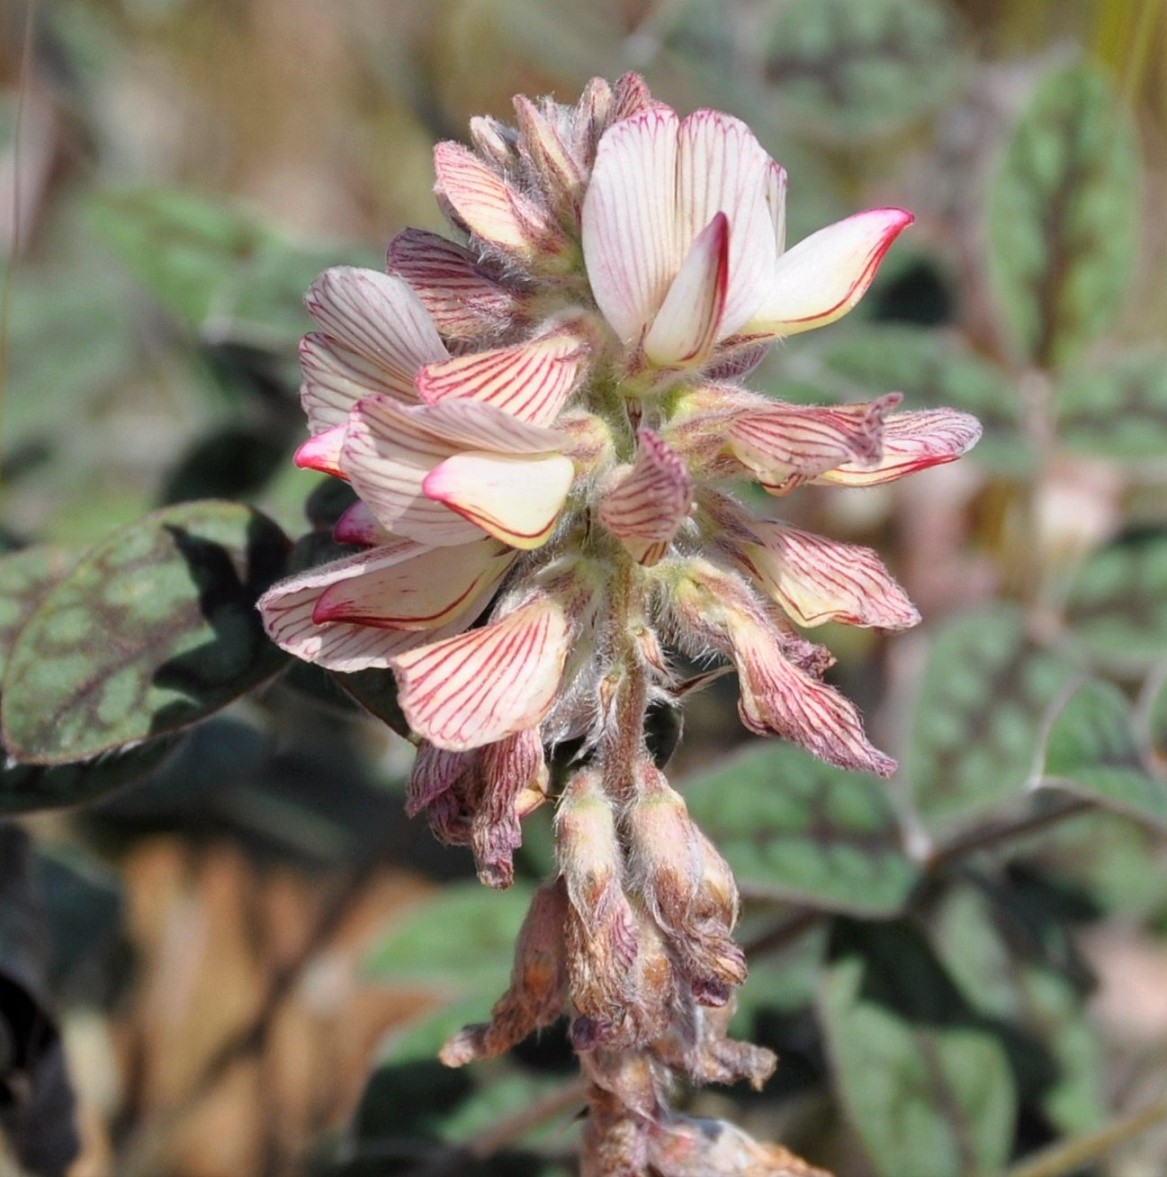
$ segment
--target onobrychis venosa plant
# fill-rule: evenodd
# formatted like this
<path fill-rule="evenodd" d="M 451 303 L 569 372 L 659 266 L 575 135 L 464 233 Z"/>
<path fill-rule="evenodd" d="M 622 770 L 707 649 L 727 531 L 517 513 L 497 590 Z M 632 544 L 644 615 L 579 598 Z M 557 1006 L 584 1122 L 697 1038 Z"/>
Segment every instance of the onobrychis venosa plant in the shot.
<path fill-rule="evenodd" d="M 467 1027 L 444 1047 L 443 1060 L 456 1066 L 497 1054 L 564 1014 L 590 1088 L 582 1170 L 585 1175 L 811 1173 L 781 1147 L 756 1143 L 732 1126 L 691 1121 L 668 1109 L 670 1079 L 763 1083 L 775 1065 L 771 1052 L 726 1038 L 727 1018 L 747 964 L 732 935 L 740 904 L 731 871 L 648 754 L 645 712 L 677 692 L 671 656 L 719 656 L 737 669 L 744 726 L 795 742 L 832 764 L 889 776 L 895 763 L 869 743 L 855 707 L 821 679 L 832 657 L 795 630 L 830 621 L 900 630 L 919 615 L 874 553 L 752 515 L 726 486 L 750 478 L 778 497 L 807 482 L 870 487 L 958 457 L 978 439 L 978 422 L 959 411 L 896 412 L 897 395 L 839 407 L 794 407 L 745 390 L 739 383 L 775 340 L 834 321 L 856 304 L 910 214 L 892 207 L 859 213 L 784 249 L 785 174 L 740 120 L 706 109 L 680 119 L 631 74 L 613 85 L 595 79 L 574 107 L 517 97 L 515 129 L 485 117 L 471 122 L 474 151 L 448 141 L 435 148 L 436 196 L 465 243 L 407 229 L 389 247 L 387 273 L 340 267 L 322 274 L 306 298 L 319 329 L 302 341 L 303 398 L 312 437 L 298 450 L 297 463 L 349 481 L 358 498 L 334 531 L 355 553 L 279 582 L 260 602 L 270 636 L 293 654 L 339 671 L 392 667 L 403 712 L 420 743 L 408 790 L 409 813 L 425 812 L 440 839 L 471 846 L 484 883 L 508 886 L 524 815 L 549 799 L 549 751 L 569 744 L 579 748 L 556 802 L 557 876 L 538 890 L 518 943 L 511 985 L 484 1024 Z"/>

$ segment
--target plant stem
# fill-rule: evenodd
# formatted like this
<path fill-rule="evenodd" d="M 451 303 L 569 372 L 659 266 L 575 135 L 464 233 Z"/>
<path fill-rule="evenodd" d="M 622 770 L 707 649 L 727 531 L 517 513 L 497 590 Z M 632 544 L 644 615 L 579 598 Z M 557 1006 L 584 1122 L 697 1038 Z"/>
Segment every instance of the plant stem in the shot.
<path fill-rule="evenodd" d="M 1003 1177 L 1064 1177 L 1122 1144 L 1167 1120 L 1167 1096 L 1140 1110 L 1113 1122 L 1094 1132 L 1079 1136 L 1051 1147 L 1034 1158 L 1022 1162 L 1007 1171 Z"/>

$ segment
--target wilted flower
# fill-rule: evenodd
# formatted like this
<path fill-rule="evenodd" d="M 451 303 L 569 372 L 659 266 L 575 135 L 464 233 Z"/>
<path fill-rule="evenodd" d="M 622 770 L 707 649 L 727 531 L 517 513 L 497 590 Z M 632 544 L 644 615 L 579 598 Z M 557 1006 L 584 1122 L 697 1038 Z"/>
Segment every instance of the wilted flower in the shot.
<path fill-rule="evenodd" d="M 281 581 L 260 600 L 268 633 L 291 653 L 338 671 L 391 667 L 403 712 L 420 742 L 407 802 L 443 839 L 472 846 L 484 882 L 508 886 L 522 817 L 548 797 L 547 749 L 573 740 L 581 751 L 556 803 L 557 877 L 538 892 L 517 948 L 511 984 L 487 1022 L 456 1035 L 441 1055 L 452 1066 L 496 1054 L 565 1012 L 592 1091 L 584 1173 L 811 1173 L 783 1150 L 755 1144 L 737 1130 L 678 1119 L 666 1107 L 670 1076 L 761 1084 L 775 1064 L 770 1053 L 726 1039 L 727 1020 L 747 965 L 732 936 L 739 900 L 729 869 L 650 758 L 643 734 L 648 706 L 675 697 L 668 651 L 725 657 L 739 672 L 741 721 L 751 730 L 791 739 L 830 763 L 889 776 L 896 764 L 867 740 L 858 711 L 821 677 L 833 658 L 794 630 L 831 621 L 893 629 L 914 625 L 919 615 L 874 553 L 752 515 L 725 487 L 748 478 L 779 497 L 806 483 L 871 486 L 959 457 L 980 436 L 976 420 L 955 411 L 901 412 L 894 392 L 866 404 L 814 408 L 779 403 L 737 385 L 773 340 L 834 321 L 858 301 L 910 214 L 895 208 L 858 213 L 785 250 L 785 175 L 741 121 L 710 110 L 679 118 L 631 74 L 613 86 L 595 79 L 574 108 L 516 98 L 517 130 L 480 118 L 470 128 L 475 151 L 451 142 L 436 147 L 437 198 L 467 243 L 408 229 L 389 246 L 387 274 L 339 267 L 318 278 L 306 300 L 318 327 L 302 344 L 303 400 L 311 432 L 296 461 L 348 481 L 358 497 L 333 533 L 352 553 Z"/>

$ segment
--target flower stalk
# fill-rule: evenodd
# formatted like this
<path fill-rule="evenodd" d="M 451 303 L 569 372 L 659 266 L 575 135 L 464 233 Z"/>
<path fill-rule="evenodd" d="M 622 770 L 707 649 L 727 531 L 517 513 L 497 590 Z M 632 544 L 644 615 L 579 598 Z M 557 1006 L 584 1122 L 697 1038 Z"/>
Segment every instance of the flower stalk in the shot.
<path fill-rule="evenodd" d="M 510 984 L 485 1023 L 461 1030 L 440 1055 L 452 1067 L 495 1055 L 565 1014 L 590 1092 L 581 1171 L 591 1175 L 817 1174 L 810 1166 L 729 1126 L 685 1119 L 668 1106 L 673 1081 L 763 1083 L 776 1063 L 771 1053 L 726 1037 L 746 962 L 732 935 L 740 903 L 731 871 L 651 757 L 644 733 L 650 708 L 680 698 L 675 658 L 720 658 L 738 670 L 744 726 L 794 741 L 829 763 L 890 776 L 896 763 L 869 743 L 856 708 L 821 678 L 834 659 L 798 631 L 830 621 L 900 630 L 920 618 L 876 554 L 754 515 L 733 497 L 729 483 L 752 479 L 778 501 L 804 484 L 873 486 L 958 457 L 980 436 L 976 420 L 955 411 L 902 412 L 895 392 L 866 404 L 817 408 L 776 403 L 739 383 L 777 339 L 835 321 L 864 295 L 886 250 L 913 217 L 899 208 L 864 211 L 785 249 L 785 175 L 741 121 L 711 110 L 680 117 L 630 74 L 613 85 L 594 79 L 575 106 L 516 98 L 516 128 L 485 118 L 471 123 L 472 148 L 445 142 L 435 149 L 436 196 L 464 243 L 408 229 L 389 246 L 387 274 L 337 267 L 315 282 L 306 301 L 318 328 L 302 344 L 303 398 L 310 434 L 297 463 L 349 481 L 358 498 L 333 532 L 350 554 L 277 583 L 259 602 L 269 635 L 289 652 L 337 671 L 391 667 L 403 712 L 420 742 L 406 802 L 444 841 L 471 846 L 484 884 L 509 886 L 526 813 L 554 801 L 557 874 L 538 891 L 518 941 Z M 559 797 L 550 797 L 549 753 L 567 743 L 578 749 Z"/>

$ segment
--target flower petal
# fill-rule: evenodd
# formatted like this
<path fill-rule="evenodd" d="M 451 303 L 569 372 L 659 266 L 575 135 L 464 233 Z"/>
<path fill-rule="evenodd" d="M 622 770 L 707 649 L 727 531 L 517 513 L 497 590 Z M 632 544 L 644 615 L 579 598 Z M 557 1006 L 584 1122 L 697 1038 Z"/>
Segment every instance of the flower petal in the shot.
<path fill-rule="evenodd" d="M 310 314 L 324 330 L 325 336 L 311 335 L 305 345 L 306 353 L 304 403 L 314 432 L 340 422 L 357 399 L 375 390 L 413 400 L 412 382 L 415 372 L 423 365 L 449 356 L 427 311 L 402 279 L 371 270 L 353 267 L 334 267 L 319 275 L 304 297 Z"/>
<path fill-rule="evenodd" d="M 566 440 L 560 432 L 525 422 L 492 404 L 465 398 L 453 398 L 436 403 L 417 406 L 409 410 L 417 427 L 425 429 L 433 436 L 442 439 L 454 447 L 517 454 L 540 454 L 558 452 Z"/>
<path fill-rule="evenodd" d="M 684 461 L 650 429 L 641 429 L 638 434 L 638 451 L 635 463 L 604 498 L 599 508 L 599 519 L 611 532 L 621 538 L 642 564 L 651 565 L 659 560 L 692 506 L 692 481 Z"/>
<path fill-rule="evenodd" d="M 586 357 L 582 342 L 578 336 L 569 332 L 559 332 L 510 347 L 479 351 L 427 366 L 418 374 L 417 387 L 421 399 L 430 404 L 453 398 L 474 400 L 493 405 L 521 421 L 536 425 L 547 425 L 553 422 L 575 387 Z"/>
<path fill-rule="evenodd" d="M 482 538 L 482 531 L 423 494 L 422 485 L 427 473 L 457 450 L 456 446 L 426 427 L 417 410 L 404 408 L 385 397 L 368 397 L 351 411 L 341 462 L 356 491 L 384 529 L 436 546 L 463 544 Z"/>
<path fill-rule="evenodd" d="M 765 187 L 765 201 L 770 212 L 776 247 L 776 256 L 783 254 L 785 249 L 786 227 L 786 212 L 785 208 L 787 184 L 787 175 L 785 169 L 770 159 L 766 174 Z"/>
<path fill-rule="evenodd" d="M 778 251 L 774 230 L 772 161 L 744 122 L 716 111 L 701 110 L 687 116 L 679 125 L 676 192 L 679 247 L 685 251 L 718 211 L 726 214 L 729 226 L 728 281 L 724 310 L 717 332 L 718 339 L 734 333 L 753 316 L 767 292 Z"/>
<path fill-rule="evenodd" d="M 623 342 L 635 343 L 664 300 L 668 287 L 684 259 L 684 249 L 676 242 L 675 195 L 678 119 L 674 111 L 655 105 L 610 127 L 601 138 L 582 211 L 581 223 L 583 252 L 592 292 L 607 321 Z"/>
<path fill-rule="evenodd" d="M 915 219 L 912 214 L 898 208 L 869 210 L 826 227 L 801 241 L 778 259 L 765 298 L 754 310 L 746 332 L 786 336 L 831 323 L 844 315 L 856 304 L 871 284 L 882 258 L 896 237 Z"/>
<path fill-rule="evenodd" d="M 343 446 L 347 431 L 347 420 L 343 420 L 340 424 L 317 433 L 301 444 L 294 453 L 293 462 L 297 467 L 314 470 L 337 477 L 346 478 L 340 467 Z"/>
<path fill-rule="evenodd" d="M 318 624 L 341 621 L 401 630 L 430 630 L 457 620 L 468 623 L 484 608 L 490 595 L 517 556 L 514 551 L 492 539 L 464 545 L 426 549 L 406 560 L 372 568 L 358 576 L 336 581 L 322 592 L 311 617 Z"/>
<path fill-rule="evenodd" d="M 375 516 L 367 504 L 361 500 L 357 500 L 339 516 L 333 528 L 332 534 L 335 541 L 344 544 L 369 545 L 382 545 L 387 543 L 393 538 L 377 521 Z"/>
<path fill-rule="evenodd" d="M 863 546 L 845 544 L 776 522 L 757 520 L 750 522 L 760 543 L 742 545 L 738 557 L 764 590 L 770 594 L 799 625 L 812 627 L 831 621 L 860 626 L 902 630 L 918 623 L 921 617 L 897 582 L 893 579 L 874 551 Z"/>
<path fill-rule="evenodd" d="M 449 205 L 457 219 L 481 240 L 504 250 L 528 257 L 560 236 L 558 230 L 548 222 L 539 208 L 509 185 L 465 147 L 453 142 L 441 142 L 434 149 L 437 194 Z"/>
<path fill-rule="evenodd" d="M 716 339 L 726 300 L 728 274 L 729 223 L 725 214 L 719 211 L 696 238 L 644 340 L 644 352 L 649 361 L 662 367 L 678 364 L 697 363 L 707 355 Z"/>
<path fill-rule="evenodd" d="M 436 234 L 416 229 L 406 229 L 393 240 L 387 252 L 388 269 L 407 281 L 441 333 L 459 339 L 474 339 L 498 330 L 502 324 L 512 325 L 524 315 L 521 300 L 495 280 L 482 272 L 469 250 Z"/>
<path fill-rule="evenodd" d="M 917 471 L 955 460 L 974 446 L 983 432 L 980 422 L 971 415 L 950 408 L 893 414 L 884 421 L 882 435 L 882 456 L 876 464 L 864 466 L 849 461 L 819 476 L 816 481 L 845 486 L 872 486 L 892 481 Z"/>
<path fill-rule="evenodd" d="M 842 694 L 787 661 L 776 639 L 760 625 L 744 621 L 733 626 L 733 654 L 740 681 L 739 715 L 747 728 L 760 735 L 774 734 L 798 744 L 826 762 L 845 768 L 871 772 L 887 778 L 896 770 L 896 762 L 868 742 L 857 709 Z"/>
<path fill-rule="evenodd" d="M 806 407 L 775 405 L 742 412 L 730 422 L 728 432 L 729 447 L 735 457 L 754 473 L 765 488 L 773 493 L 780 493 L 849 461 L 870 466 L 879 460 L 884 413 L 902 400 L 901 394 L 889 394 L 870 403 L 827 407 Z"/>
<path fill-rule="evenodd" d="M 478 629 L 409 651 L 391 662 L 399 685 L 399 702 L 411 728 L 438 747 L 456 751 L 472 749 L 537 725 L 552 706 L 568 651 L 568 625 L 562 609 L 552 598 L 538 597 L 502 619 Z"/>
<path fill-rule="evenodd" d="M 574 478 L 574 463 L 563 455 L 522 456 L 472 452 L 454 454 L 432 470 L 424 480 L 423 489 L 427 497 L 446 506 L 492 535 L 515 548 L 532 549 L 544 543 L 550 535 Z"/>
<path fill-rule="evenodd" d="M 409 559 L 427 550 L 425 546 L 409 540 L 395 540 L 392 544 L 329 563 L 285 579 L 272 586 L 260 599 L 258 604 L 266 630 L 277 644 L 297 657 L 340 672 L 351 672 L 372 667 L 387 667 L 392 656 L 416 645 L 457 632 L 457 625 L 422 633 L 386 629 L 358 624 L 338 623 L 318 624 L 312 620 L 313 611 L 323 592 L 334 583 L 361 576 Z"/>

